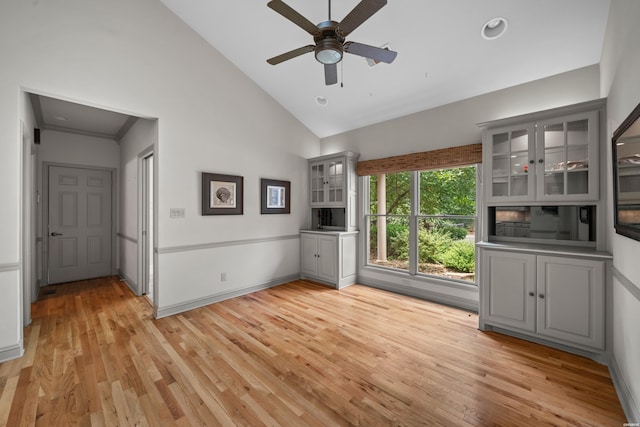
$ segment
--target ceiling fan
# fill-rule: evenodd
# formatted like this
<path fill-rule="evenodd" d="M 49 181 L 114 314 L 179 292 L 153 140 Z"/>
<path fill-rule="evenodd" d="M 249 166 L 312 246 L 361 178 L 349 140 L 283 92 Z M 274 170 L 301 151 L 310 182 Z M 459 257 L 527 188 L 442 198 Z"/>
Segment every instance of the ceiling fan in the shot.
<path fill-rule="evenodd" d="M 315 44 L 298 48 L 266 60 L 269 64 L 274 65 L 315 50 L 315 59 L 324 65 L 326 86 L 337 83 L 337 63 L 343 59 L 344 52 L 368 58 L 377 62 L 391 63 L 397 57 L 397 52 L 382 48 L 344 40 L 347 36 L 379 10 L 387 4 L 387 0 L 363 0 L 340 22 L 331 21 L 331 0 L 328 0 L 329 10 L 328 20 L 315 25 L 281 0 L 272 0 L 266 5 L 313 36 Z"/>

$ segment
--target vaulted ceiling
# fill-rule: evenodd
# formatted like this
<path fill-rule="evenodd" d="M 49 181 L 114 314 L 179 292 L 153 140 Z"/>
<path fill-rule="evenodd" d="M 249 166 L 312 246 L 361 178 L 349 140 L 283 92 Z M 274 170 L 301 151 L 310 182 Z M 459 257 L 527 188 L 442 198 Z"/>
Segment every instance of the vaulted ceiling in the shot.
<path fill-rule="evenodd" d="M 338 66 L 338 84 L 325 86 L 323 66 L 309 53 L 274 66 L 267 63 L 267 59 L 313 42 L 311 35 L 268 7 L 266 1 L 160 0 L 318 136 L 323 137 L 549 76 L 599 63 L 611 0 L 392 0 L 348 36 L 348 40 L 376 46 L 387 46 L 399 54 L 393 63 L 371 66 L 363 57 L 347 54 Z M 283 0 L 287 4 L 314 24 L 328 20 L 328 0 Z M 507 28 L 503 35 L 488 41 L 480 34 L 484 25 L 495 17 L 506 18 Z M 332 19 L 339 22 L 358 4 L 360 0 L 332 0 Z M 316 102 L 318 97 L 327 101 L 324 106 Z"/>
<path fill-rule="evenodd" d="M 273 66 L 267 63 L 267 59 L 302 46 L 313 44 L 312 36 L 267 6 L 267 1 L 159 0 L 164 4 L 319 137 L 324 137 L 534 80 L 599 63 L 611 0 L 392 0 L 348 36 L 347 40 L 391 49 L 399 53 L 393 63 L 373 65 L 363 57 L 347 54 L 338 66 L 338 84 L 326 86 L 323 65 L 316 61 L 312 52 Z M 136 118 L 34 95 L 32 100 L 40 109 L 42 128 L 87 132 L 117 139 Z M 283 0 L 315 25 L 328 19 L 328 0 Z M 506 19 L 506 31 L 498 38 L 488 40 L 481 35 L 484 25 L 497 17 Z M 358 4 L 360 0 L 332 0 L 333 21 L 340 21 Z"/>

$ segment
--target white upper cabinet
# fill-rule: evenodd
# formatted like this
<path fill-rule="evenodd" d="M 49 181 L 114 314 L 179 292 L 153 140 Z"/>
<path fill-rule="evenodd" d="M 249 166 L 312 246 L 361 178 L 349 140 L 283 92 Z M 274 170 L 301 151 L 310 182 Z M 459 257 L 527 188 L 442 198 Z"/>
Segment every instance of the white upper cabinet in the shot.
<path fill-rule="evenodd" d="M 599 110 L 593 110 L 553 117 L 500 126 L 498 121 L 484 130 L 483 141 L 486 201 L 491 202 L 574 202 L 597 201 L 599 197 Z"/>
<path fill-rule="evenodd" d="M 536 160 L 538 163 L 537 186 L 539 190 L 538 199 L 543 201 L 568 200 L 582 201 L 587 200 L 598 200 L 599 173 L 598 156 L 599 143 L 598 112 L 590 112 L 541 121 L 538 124 L 538 139 L 537 150 L 540 154 Z"/>
<path fill-rule="evenodd" d="M 356 186 L 355 163 L 357 158 L 357 154 L 348 152 L 343 152 L 335 155 L 324 156 L 319 158 L 311 159 L 309 163 L 310 181 L 310 205 L 313 207 L 346 207 L 349 202 L 350 195 L 356 191 Z"/>
<path fill-rule="evenodd" d="M 485 158 L 486 167 L 487 199 L 491 201 L 528 201 L 535 198 L 535 123 L 528 123 L 523 125 L 493 129 L 486 132 L 482 150 L 486 153 Z"/>
<path fill-rule="evenodd" d="M 310 164 L 311 187 L 311 205 L 322 206 L 326 205 L 337 206 L 343 206 L 345 202 L 345 190 L 344 186 L 345 180 L 345 158 L 313 163 Z"/>

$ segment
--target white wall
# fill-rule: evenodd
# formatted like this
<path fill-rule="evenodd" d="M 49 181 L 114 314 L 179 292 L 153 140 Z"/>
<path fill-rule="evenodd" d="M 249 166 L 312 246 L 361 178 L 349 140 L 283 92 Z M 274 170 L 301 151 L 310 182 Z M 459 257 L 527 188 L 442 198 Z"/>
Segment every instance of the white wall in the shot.
<path fill-rule="evenodd" d="M 599 98 L 599 67 L 595 65 L 562 74 L 482 95 L 374 125 L 322 139 L 322 153 L 348 150 L 360 153 L 359 161 L 476 143 L 481 142 L 481 130 L 476 124 L 498 119 L 520 115 L 595 99 Z"/>
<path fill-rule="evenodd" d="M 41 164 L 45 162 L 52 163 L 60 163 L 72 165 L 80 165 L 116 169 L 119 165 L 119 155 L 120 147 L 116 141 L 108 139 L 76 134 L 51 130 L 46 130 L 41 133 L 41 144 L 39 148 L 39 160 Z"/>
<path fill-rule="evenodd" d="M 140 157 L 143 152 L 148 153 L 149 149 L 154 149 L 158 139 L 158 120 L 138 119 L 120 142 L 121 147 L 120 154 L 120 187 L 118 237 L 118 257 L 120 274 L 126 279 L 129 284 L 138 294 L 142 293 L 138 268 L 139 264 L 138 232 L 139 220 L 139 201 L 141 197 Z"/>
<path fill-rule="evenodd" d="M 626 412 L 631 421 L 640 422 L 640 301 L 640 269 L 638 265 L 640 249 L 640 242 L 616 234 L 613 225 L 613 202 L 611 192 L 607 192 L 609 244 L 614 257 L 613 265 L 618 272 L 613 282 L 613 353 L 615 367 L 619 372 L 623 390 L 618 390 L 625 405 Z M 609 137 L 640 101 L 640 27 L 638 23 L 640 16 L 640 2 L 633 0 L 613 0 L 607 28 L 601 63 L 601 94 L 608 97 L 608 133 Z M 612 173 L 611 147 L 605 162 L 608 172 L 607 188 L 611 188 Z"/>
<path fill-rule="evenodd" d="M 230 242 L 293 235 L 306 221 L 306 159 L 320 154 L 319 139 L 156 0 L 92 2 L 80 0 L 27 2 L 20 0 L 3 0 L 0 4 L 0 158 L 0 195 L 6 207 L 0 211 L 0 234 L 4 235 L 0 249 L 0 266 L 11 266 L 20 262 L 20 120 L 24 114 L 19 107 L 22 90 L 158 120 L 157 164 L 158 168 L 158 248 L 192 247 L 220 242 Z M 182 265 L 169 254 L 159 256 L 159 304 L 169 306 L 182 303 L 182 294 L 194 299 L 205 298 L 217 293 L 215 285 L 195 284 L 189 278 L 213 276 L 208 260 Z M 203 171 L 245 176 L 245 215 L 231 217 L 200 216 L 200 175 Z M 7 296 L 0 304 L 0 359 L 3 351 L 19 345 L 20 316 L 11 298 L 20 294 L 19 274 L 0 269 L 0 294 Z M 259 177 L 291 180 L 292 184 L 292 215 L 260 216 L 259 211 Z M 255 266 L 240 253 L 225 266 L 230 277 L 239 277 L 246 269 L 254 272 L 242 282 L 233 282 L 237 289 L 253 286 L 264 276 L 261 263 Z M 187 217 L 183 220 L 169 220 L 170 207 L 185 207 Z M 282 270 L 292 274 L 299 271 L 298 260 L 292 256 Z M 280 244 L 287 249 L 291 241 L 283 238 Z M 162 274 L 169 278 L 180 276 L 180 280 L 164 280 Z"/>

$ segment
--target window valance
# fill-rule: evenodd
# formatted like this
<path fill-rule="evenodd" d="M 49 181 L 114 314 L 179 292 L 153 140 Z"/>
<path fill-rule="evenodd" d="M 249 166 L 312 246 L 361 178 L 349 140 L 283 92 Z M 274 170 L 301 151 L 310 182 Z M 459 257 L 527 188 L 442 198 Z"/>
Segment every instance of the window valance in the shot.
<path fill-rule="evenodd" d="M 478 143 L 468 145 L 441 149 L 423 152 L 357 162 L 356 171 L 358 176 L 392 173 L 406 171 L 427 170 L 447 168 L 462 166 L 467 166 L 482 162 L 482 144 Z"/>

